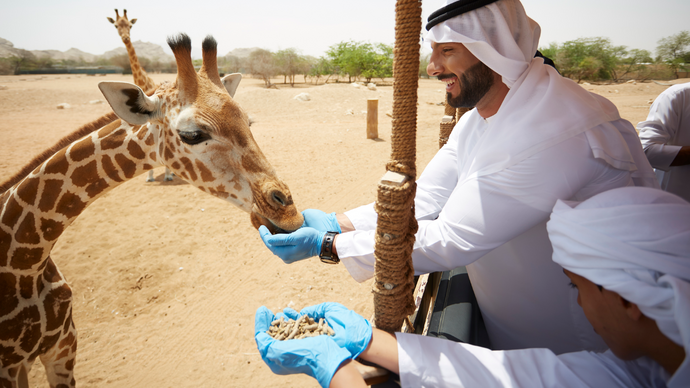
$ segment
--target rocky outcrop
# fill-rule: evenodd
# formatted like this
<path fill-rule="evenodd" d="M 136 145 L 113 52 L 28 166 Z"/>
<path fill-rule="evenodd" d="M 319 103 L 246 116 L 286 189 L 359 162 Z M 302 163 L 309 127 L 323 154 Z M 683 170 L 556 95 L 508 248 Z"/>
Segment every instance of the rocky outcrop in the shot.
<path fill-rule="evenodd" d="M 162 47 L 154 43 L 139 41 L 132 42 L 138 58 L 146 58 L 151 60 L 168 61 L 174 61 L 174 56 L 165 53 Z M 100 56 L 107 59 L 117 55 L 127 55 L 126 47 L 119 47 L 117 48 L 106 52 Z"/>
<path fill-rule="evenodd" d="M 31 50 L 30 52 L 34 54 L 37 58 L 44 57 L 49 57 L 49 58 L 57 61 L 68 60 L 80 61 L 82 60 L 86 62 L 93 62 L 98 59 L 99 56 L 93 54 L 87 53 L 75 48 L 72 48 L 64 52 L 56 50 Z"/>
<path fill-rule="evenodd" d="M 239 58 L 248 58 L 252 51 L 259 50 L 259 48 L 255 47 L 252 48 L 238 48 L 233 50 L 229 52 L 225 55 L 226 57 L 231 56 L 233 56 Z"/>
<path fill-rule="evenodd" d="M 121 47 L 108 51 L 101 55 L 96 55 L 84 52 L 76 48 L 72 48 L 64 52 L 57 50 L 26 50 L 15 48 L 12 42 L 0 37 L 0 58 L 16 56 L 26 56 L 28 52 L 38 58 L 43 57 L 48 57 L 57 61 L 68 60 L 93 62 L 101 58 L 109 58 L 118 55 L 127 54 L 126 49 Z M 174 56 L 165 53 L 162 47 L 156 44 L 148 42 L 137 41 L 133 43 L 138 57 L 162 61 L 174 61 Z"/>
<path fill-rule="evenodd" d="M 26 50 L 19 49 L 15 48 L 11 41 L 1 38 L 0 39 L 0 58 L 4 58 L 18 56 L 23 56 Z"/>

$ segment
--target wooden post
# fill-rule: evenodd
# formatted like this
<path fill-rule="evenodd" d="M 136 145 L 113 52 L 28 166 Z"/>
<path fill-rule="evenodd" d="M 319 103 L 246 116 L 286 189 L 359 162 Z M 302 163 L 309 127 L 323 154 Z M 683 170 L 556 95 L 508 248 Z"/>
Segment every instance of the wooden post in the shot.
<path fill-rule="evenodd" d="M 367 139 L 378 139 L 378 99 L 367 99 Z"/>

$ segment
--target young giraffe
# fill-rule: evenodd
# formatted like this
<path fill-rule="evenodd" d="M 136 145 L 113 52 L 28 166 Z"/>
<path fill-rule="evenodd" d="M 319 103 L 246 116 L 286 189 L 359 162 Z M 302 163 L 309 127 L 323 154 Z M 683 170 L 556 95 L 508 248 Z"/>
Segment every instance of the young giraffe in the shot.
<path fill-rule="evenodd" d="M 72 320 L 71 289 L 50 257 L 51 250 L 60 236 L 86 207 L 107 191 L 155 166 L 166 165 L 181 177 L 205 192 L 233 203 L 249 213 L 254 228 L 264 224 L 274 231 L 291 231 L 301 227 L 303 219 L 294 204 L 288 187 L 280 180 L 252 137 L 246 114 L 232 98 L 241 78 L 238 73 L 219 79 L 216 60 L 216 41 L 210 36 L 203 41 L 203 66 L 196 74 L 191 57 L 191 41 L 185 34 L 167 39 L 176 59 L 178 70 L 176 82 L 163 84 L 149 97 L 137 86 L 123 82 L 100 82 L 99 87 L 120 119 L 112 113 L 83 128 L 88 134 L 55 152 L 49 152 L 25 168 L 25 177 L 14 177 L 0 187 L 0 297 L 0 387 L 28 387 L 28 373 L 37 356 L 45 367 L 50 387 L 75 387 L 74 370 L 78 334 Z"/>
<path fill-rule="evenodd" d="M 126 8 L 123 11 L 123 15 L 121 18 L 117 9 L 115 9 L 116 17 L 115 21 L 111 17 L 106 17 L 116 28 L 126 48 L 135 84 L 144 90 L 147 95 L 153 92 L 158 86 L 148 75 L 139 62 L 138 58 L 130 38 L 130 33 L 132 26 L 136 23 L 137 19 L 128 20 Z M 166 166 L 165 171 L 164 180 L 169 181 L 173 180 L 173 176 L 170 170 Z M 151 182 L 155 181 L 153 170 L 149 170 L 146 181 Z"/>

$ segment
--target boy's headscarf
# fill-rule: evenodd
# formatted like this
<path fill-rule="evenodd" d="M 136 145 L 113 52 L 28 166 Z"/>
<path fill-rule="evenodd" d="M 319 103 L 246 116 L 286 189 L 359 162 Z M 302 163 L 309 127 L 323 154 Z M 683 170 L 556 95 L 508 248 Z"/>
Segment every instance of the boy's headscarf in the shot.
<path fill-rule="evenodd" d="M 547 229 L 554 249 L 553 260 L 568 270 L 586 278 L 592 282 L 616 293 L 638 306 L 644 315 L 654 320 L 663 334 L 686 349 L 686 355 L 690 349 L 690 203 L 675 195 L 656 189 L 637 187 L 623 187 L 602 193 L 580 203 L 558 201 L 553 210 Z M 686 358 L 669 383 L 669 387 L 690 383 L 690 357 Z"/>

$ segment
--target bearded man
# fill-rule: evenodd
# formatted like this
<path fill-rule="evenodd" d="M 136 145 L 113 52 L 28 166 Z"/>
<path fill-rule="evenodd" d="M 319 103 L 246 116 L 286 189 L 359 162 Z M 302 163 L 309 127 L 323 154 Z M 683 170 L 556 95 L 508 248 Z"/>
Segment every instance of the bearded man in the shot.
<path fill-rule="evenodd" d="M 449 102 L 456 107 L 475 107 L 461 118 L 446 144 L 429 163 L 417 182 L 415 213 L 419 226 L 412 255 L 415 272 L 421 274 L 466 266 L 493 349 L 545 347 L 559 354 L 572 351 L 605 349 L 605 343 L 593 330 L 577 303 L 577 292 L 567 286 L 569 281 L 559 266 L 551 261 L 552 249 L 546 231 L 546 223 L 556 200 L 582 201 L 604 191 L 623 186 L 659 187 L 631 123 L 621 118 L 615 106 L 603 97 L 588 92 L 534 55 L 537 50 L 540 33 L 539 25 L 527 16 L 519 0 L 451 0 L 428 19 L 426 39 L 433 50 L 427 72 L 445 82 Z M 374 276 L 374 251 L 377 214 L 371 204 L 339 214 L 310 209 L 304 211 L 305 226 L 290 234 L 273 235 L 264 227 L 258 229 L 265 245 L 285 262 L 289 263 L 315 256 L 332 263 L 341 261 L 355 280 L 362 282 Z"/>

